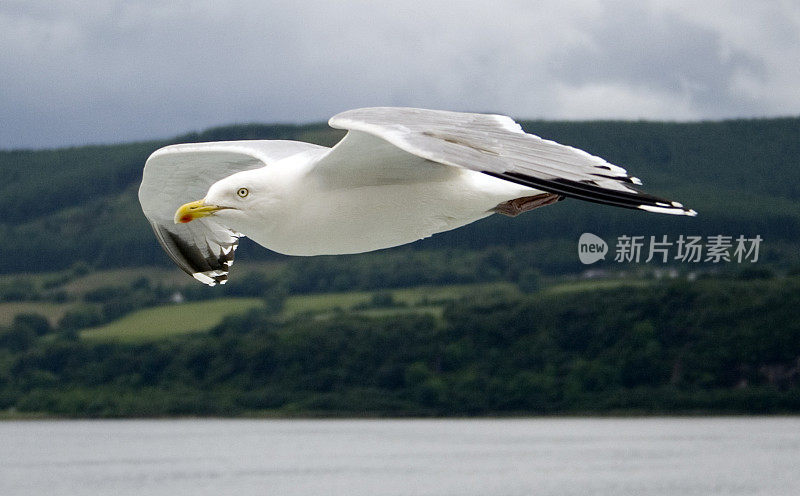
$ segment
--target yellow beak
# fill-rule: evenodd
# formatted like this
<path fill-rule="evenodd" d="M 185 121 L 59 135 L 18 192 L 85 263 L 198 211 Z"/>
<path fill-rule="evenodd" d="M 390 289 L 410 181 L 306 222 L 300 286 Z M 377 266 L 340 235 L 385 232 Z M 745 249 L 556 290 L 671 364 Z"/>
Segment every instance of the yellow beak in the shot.
<path fill-rule="evenodd" d="M 187 223 L 199 218 L 206 217 L 225 207 L 222 207 L 214 205 L 205 205 L 205 199 L 187 203 L 178 208 L 174 216 L 174 223 Z"/>

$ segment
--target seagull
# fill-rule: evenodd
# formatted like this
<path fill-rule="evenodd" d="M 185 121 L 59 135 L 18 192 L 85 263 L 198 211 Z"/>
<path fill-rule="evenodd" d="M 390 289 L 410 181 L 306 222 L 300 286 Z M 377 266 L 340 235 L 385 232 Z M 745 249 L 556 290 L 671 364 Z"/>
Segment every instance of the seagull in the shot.
<path fill-rule="evenodd" d="M 587 152 L 526 133 L 508 116 L 408 108 L 376 107 L 345 111 L 329 119 L 330 127 L 347 130 L 345 137 L 331 148 L 303 142 L 282 140 L 252 140 L 178 144 L 158 149 L 146 160 L 138 198 L 161 246 L 181 269 L 209 286 L 226 283 L 240 236 L 244 236 L 277 253 L 301 256 L 362 253 L 401 245 L 475 222 L 493 214 L 515 215 L 568 198 L 659 213 L 693 216 L 697 213 L 681 204 L 646 194 L 633 187 L 642 183 L 623 169 Z"/>

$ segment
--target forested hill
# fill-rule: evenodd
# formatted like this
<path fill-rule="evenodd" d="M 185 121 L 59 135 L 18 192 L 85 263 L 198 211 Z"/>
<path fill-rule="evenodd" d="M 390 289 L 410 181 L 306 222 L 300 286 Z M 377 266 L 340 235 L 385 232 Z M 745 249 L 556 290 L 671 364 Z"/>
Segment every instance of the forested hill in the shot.
<path fill-rule="evenodd" d="M 523 122 L 526 131 L 597 154 L 643 178 L 646 191 L 680 201 L 701 212 L 697 218 L 675 217 L 594 205 L 571 200 L 513 219 L 498 216 L 415 244 L 417 248 L 459 247 L 466 248 L 537 243 L 568 247 L 562 259 L 545 257 L 537 261 L 544 272 L 578 270 L 574 249 L 578 236 L 585 231 L 605 236 L 641 234 L 762 235 L 774 261 L 793 256 L 800 232 L 800 118 L 689 123 L 623 122 Z M 332 146 L 343 134 L 322 124 L 301 126 L 252 124 L 222 127 L 161 141 L 36 151 L 24 150 L 0 151 L 0 167 L 5 179 L 0 185 L 0 255 L 2 272 L 57 270 L 81 262 L 97 267 L 136 266 L 168 263 L 139 208 L 136 194 L 144 161 L 153 150 L 171 143 L 239 139 L 296 139 Z M 248 246 L 236 253 L 241 259 L 275 256 L 260 247 Z"/>

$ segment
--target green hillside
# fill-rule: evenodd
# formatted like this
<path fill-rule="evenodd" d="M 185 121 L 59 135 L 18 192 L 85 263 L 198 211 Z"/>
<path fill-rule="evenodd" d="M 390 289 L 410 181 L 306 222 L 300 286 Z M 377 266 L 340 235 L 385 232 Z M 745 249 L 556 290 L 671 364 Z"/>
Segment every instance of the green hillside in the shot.
<path fill-rule="evenodd" d="M 414 248 L 479 248 L 495 245 L 519 245 L 544 241 L 574 243 L 580 233 L 587 231 L 608 236 L 627 234 L 699 234 L 762 235 L 778 257 L 792 257 L 800 229 L 800 118 L 690 123 L 614 122 L 557 122 L 535 121 L 522 123 L 527 131 L 595 153 L 643 178 L 647 191 L 681 201 L 701 212 L 694 220 L 567 201 L 514 219 L 495 217 L 415 244 Z M 124 267 L 170 263 L 154 239 L 137 203 L 136 192 L 145 160 L 152 151 L 169 143 L 232 139 L 300 139 L 331 146 L 343 134 L 322 124 L 303 126 L 253 124 L 216 128 L 163 141 L 36 151 L 24 150 L 0 151 L 0 169 L 7 178 L 0 186 L 0 251 L 2 272 L 59 270 L 80 262 L 96 267 Z M 543 271 L 579 271 L 571 252 L 568 257 L 549 256 L 533 262 Z M 236 253 L 240 260 L 275 257 L 260 247 L 247 246 Z"/>
<path fill-rule="evenodd" d="M 165 306 L 130 315 L 93 336 L 71 334 L 67 325 L 55 330 L 34 316 L 18 317 L 12 327 L 0 331 L 0 416 L 48 415 L 82 417 L 209 415 L 345 416 L 594 414 L 625 413 L 795 413 L 800 412 L 800 375 L 796 369 L 800 348 L 800 277 L 753 279 L 706 278 L 692 283 L 682 280 L 558 285 L 528 294 L 507 285 L 432 287 L 409 290 L 294 296 L 283 302 L 222 299 L 212 302 Z M 249 313 L 228 317 L 208 332 L 184 332 L 207 326 L 228 304 L 253 305 Z M 186 309 L 198 314 L 190 323 L 179 317 Z"/>
<path fill-rule="evenodd" d="M 800 189 L 800 118 L 693 123 L 609 122 L 525 122 L 525 130 L 595 153 L 643 178 L 646 191 L 680 201 L 700 212 L 695 219 L 612 208 L 571 200 L 511 219 L 500 215 L 404 247 L 357 255 L 310 257 L 282 257 L 243 239 L 228 285 L 207 288 L 181 272 L 163 253 L 140 210 L 136 194 L 144 161 L 152 151 L 169 143 L 232 139 L 299 139 L 332 146 L 343 134 L 324 126 L 248 125 L 221 127 L 164 141 L 37 151 L 0 151 L 0 170 L 8 177 L 0 186 L 0 360 L 0 417 L 38 416 L 297 415 L 443 415 L 605 413 L 800 413 Z M 762 236 L 758 263 L 614 263 L 613 250 L 607 260 L 587 268 L 577 257 L 577 239 L 586 231 L 610 241 L 620 236 Z"/>

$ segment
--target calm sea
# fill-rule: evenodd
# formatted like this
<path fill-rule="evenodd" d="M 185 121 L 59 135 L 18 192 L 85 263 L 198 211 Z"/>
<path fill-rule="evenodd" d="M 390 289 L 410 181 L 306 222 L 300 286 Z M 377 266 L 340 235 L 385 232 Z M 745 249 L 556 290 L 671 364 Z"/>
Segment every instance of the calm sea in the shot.
<path fill-rule="evenodd" d="M 622 419 L 386 420 L 233 420 L 59 421 L 0 422 L 0 495 L 119 495 L 175 496 L 182 495 L 365 495 L 623 495 L 800 495 L 800 418 L 628 418 Z"/>

